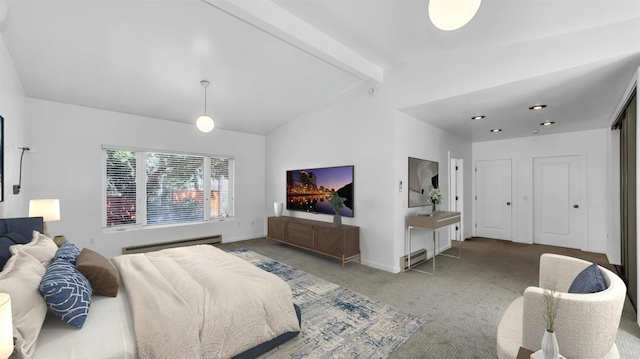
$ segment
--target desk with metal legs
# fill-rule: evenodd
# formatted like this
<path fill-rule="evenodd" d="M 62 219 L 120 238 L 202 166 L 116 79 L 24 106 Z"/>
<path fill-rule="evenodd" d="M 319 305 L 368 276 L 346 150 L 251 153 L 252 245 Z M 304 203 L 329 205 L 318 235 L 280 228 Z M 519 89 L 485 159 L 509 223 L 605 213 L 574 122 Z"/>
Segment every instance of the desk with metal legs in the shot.
<path fill-rule="evenodd" d="M 408 252 L 407 257 L 408 269 L 428 274 L 435 274 L 435 258 L 438 254 L 439 243 L 437 234 L 437 230 L 439 229 L 453 224 L 460 223 L 461 217 L 460 212 L 449 212 L 441 211 L 431 215 L 417 215 L 407 216 L 408 232 Z M 411 233 L 414 228 L 433 230 L 433 237 L 434 253 L 432 257 L 432 272 L 429 272 L 411 268 Z M 461 254 L 461 238 L 458 238 L 458 256 L 456 256 L 445 254 L 439 254 L 442 255 L 456 258 L 460 258 Z"/>

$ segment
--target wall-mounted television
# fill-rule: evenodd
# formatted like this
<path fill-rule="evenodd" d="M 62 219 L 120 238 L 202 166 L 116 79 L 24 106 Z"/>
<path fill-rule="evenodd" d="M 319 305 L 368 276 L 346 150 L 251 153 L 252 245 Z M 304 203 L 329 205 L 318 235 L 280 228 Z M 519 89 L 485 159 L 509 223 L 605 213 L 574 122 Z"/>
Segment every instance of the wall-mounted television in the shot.
<path fill-rule="evenodd" d="M 429 191 L 433 188 L 439 188 L 438 183 L 438 178 L 439 168 L 438 162 L 409 157 L 408 166 L 408 207 L 414 207 L 430 205 L 431 204 L 428 198 Z"/>
<path fill-rule="evenodd" d="M 287 194 L 286 209 L 291 210 L 334 215 L 334 211 L 328 202 L 331 197 L 331 192 L 336 191 L 340 197 L 346 198 L 344 205 L 340 212 L 340 216 L 350 217 L 354 217 L 354 191 L 353 187 L 354 177 L 354 166 L 341 166 L 337 167 L 313 168 L 286 171 L 287 180 Z"/>

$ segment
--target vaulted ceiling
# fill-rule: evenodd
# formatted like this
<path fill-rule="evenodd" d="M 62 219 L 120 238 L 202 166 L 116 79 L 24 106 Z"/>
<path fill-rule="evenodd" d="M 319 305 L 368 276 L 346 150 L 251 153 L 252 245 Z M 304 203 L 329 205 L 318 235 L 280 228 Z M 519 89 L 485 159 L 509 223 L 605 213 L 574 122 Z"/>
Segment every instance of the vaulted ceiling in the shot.
<path fill-rule="evenodd" d="M 462 57 L 472 66 L 483 64 L 474 54 L 492 52 L 504 54 L 561 37 L 570 38 L 577 50 L 623 39 L 640 40 L 640 0 L 484 0 L 475 18 L 460 30 L 445 32 L 434 28 L 427 16 L 428 0 L 299 0 L 295 1 L 161 0 L 135 0 L 19 1 L 9 1 L 9 13 L 0 28 L 27 96 L 35 98 L 189 123 L 203 112 L 204 93 L 199 81 L 206 79 L 212 83 L 207 92 L 207 111 L 216 121 L 217 128 L 264 135 L 364 81 L 382 88 L 393 75 L 422 62 L 432 64 L 452 56 Z M 550 67 L 548 73 L 513 75 L 508 83 L 473 89 L 459 88 L 443 97 L 421 97 L 397 109 L 472 141 L 493 140 L 488 128 L 504 127 L 503 138 L 531 135 L 542 118 L 557 121 L 551 133 L 605 127 L 639 65 L 640 41 L 627 41 L 608 56 L 599 55 L 583 59 L 576 66 Z M 549 105 L 544 117 L 526 110 L 535 99 Z M 487 121 L 471 122 L 470 115 L 487 115 Z M 482 65 L 486 72 L 501 72 L 501 68 Z M 438 73 L 438 68 L 418 70 Z"/>

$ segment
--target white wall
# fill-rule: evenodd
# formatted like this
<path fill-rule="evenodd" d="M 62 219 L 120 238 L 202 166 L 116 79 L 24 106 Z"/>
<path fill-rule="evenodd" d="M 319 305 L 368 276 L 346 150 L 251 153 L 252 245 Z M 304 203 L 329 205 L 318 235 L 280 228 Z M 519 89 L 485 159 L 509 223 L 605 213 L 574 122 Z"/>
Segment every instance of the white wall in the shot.
<path fill-rule="evenodd" d="M 533 157 L 580 155 L 582 159 L 583 184 L 586 176 L 586 192 L 588 197 L 584 199 L 588 216 L 588 236 L 581 249 L 593 252 L 606 253 L 608 244 L 607 239 L 608 219 L 607 190 L 609 182 L 608 169 L 608 135 L 609 129 L 600 129 L 552 135 L 542 135 L 513 139 L 473 143 L 473 164 L 480 160 L 511 159 L 512 163 L 513 218 L 512 237 L 514 241 L 533 244 Z"/>
<path fill-rule="evenodd" d="M 273 215 L 272 202 L 284 202 L 286 198 L 286 171 L 296 169 L 348 165 L 354 165 L 354 218 L 343 217 L 342 223 L 360 227 L 360 246 L 363 264 L 389 271 L 394 271 L 394 264 L 390 255 L 393 251 L 393 196 L 395 175 L 394 170 L 393 118 L 395 111 L 390 110 L 380 94 L 373 97 L 367 96 L 367 86 L 356 86 L 341 99 L 321 109 L 306 114 L 276 130 L 267 136 L 266 145 L 267 152 L 266 169 L 266 209 L 268 215 Z M 332 216 L 285 210 L 284 215 L 328 222 L 332 222 Z"/>
<path fill-rule="evenodd" d="M 449 156 L 464 159 L 464 183 L 463 191 L 465 195 L 464 202 L 464 215 L 462 229 L 463 239 L 472 234 L 471 221 L 472 217 L 471 194 L 472 155 L 471 151 L 472 147 L 470 142 L 452 135 L 442 130 L 410 116 L 399 112 L 396 124 L 396 149 L 395 153 L 396 169 L 396 189 L 399 185 L 399 181 L 403 182 L 403 191 L 395 190 L 395 227 L 394 258 L 399 271 L 399 258 L 406 254 L 405 244 L 407 236 L 406 216 L 426 211 L 425 207 L 408 208 L 408 157 L 412 157 L 439 162 L 439 185 L 441 192 L 445 197 L 438 207 L 439 210 L 449 210 L 449 182 Z M 412 234 L 412 250 L 419 248 L 427 248 L 429 258 L 434 253 L 433 248 L 432 232 L 428 230 L 414 230 Z M 451 246 L 448 233 L 445 229 L 439 231 L 439 250 L 443 250 Z"/>
<path fill-rule="evenodd" d="M 24 112 L 25 94 L 4 40 L 0 34 L 0 115 L 4 117 L 4 146 L 3 150 L 4 166 L 4 177 L 2 185 L 4 190 L 4 202 L 0 202 L 0 218 L 6 218 L 24 216 L 26 205 L 26 190 L 17 195 L 13 195 L 12 186 L 19 183 L 19 164 L 21 152 L 17 147 L 27 146 L 25 130 L 26 118 Z"/>
<path fill-rule="evenodd" d="M 193 125 L 33 99 L 27 99 L 26 106 L 29 119 L 29 145 L 32 149 L 28 159 L 25 181 L 30 191 L 30 198 L 60 198 L 61 220 L 47 224 L 51 235 L 63 234 L 71 241 L 80 247 L 89 247 L 107 256 L 120 255 L 122 247 L 127 246 L 221 234 L 224 242 L 260 237 L 264 235 L 265 219 L 265 156 L 265 137 L 222 130 L 216 130 L 208 134 L 201 133 Z M 203 223 L 152 229 L 132 230 L 120 232 L 105 232 L 101 227 L 103 213 L 102 202 L 104 175 L 102 145 L 108 145 L 218 155 L 235 156 L 235 221 Z"/>
<path fill-rule="evenodd" d="M 343 218 L 343 223 L 360 226 L 360 243 L 363 264 L 392 272 L 400 271 L 399 258 L 405 254 L 406 225 L 404 216 L 417 212 L 416 208 L 409 209 L 407 205 L 408 156 L 439 161 L 440 165 L 440 181 L 444 195 L 448 194 L 448 155 L 465 159 L 468 168 L 469 180 L 465 181 L 466 193 L 471 193 L 470 186 L 471 143 L 456 137 L 398 111 L 396 104 L 402 93 L 401 89 L 378 85 L 375 97 L 367 95 L 368 85 L 363 84 L 352 89 L 322 109 L 310 112 L 267 135 L 267 213 L 272 213 L 272 202 L 285 200 L 285 172 L 292 169 L 344 165 L 355 165 L 354 191 L 355 218 Z M 286 215 L 330 222 L 331 216 L 284 210 Z M 427 245 L 425 233 L 416 235 L 415 248 Z M 440 245 L 444 248 L 450 245 L 445 233 Z M 470 221 L 465 224 L 466 233 L 470 233 Z M 403 181 L 403 190 L 399 191 L 399 181 Z M 448 209 L 446 202 L 441 208 Z M 472 210 L 468 207 L 469 219 Z"/>

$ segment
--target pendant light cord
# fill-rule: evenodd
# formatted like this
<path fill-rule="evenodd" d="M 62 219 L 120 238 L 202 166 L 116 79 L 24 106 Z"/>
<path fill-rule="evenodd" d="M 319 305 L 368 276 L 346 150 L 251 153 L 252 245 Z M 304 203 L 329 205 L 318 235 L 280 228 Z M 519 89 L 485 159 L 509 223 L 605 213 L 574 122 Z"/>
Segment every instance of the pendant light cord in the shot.
<path fill-rule="evenodd" d="M 207 90 L 207 88 L 205 85 L 204 90 L 204 114 L 206 117 L 207 113 L 207 98 L 206 94 Z"/>

